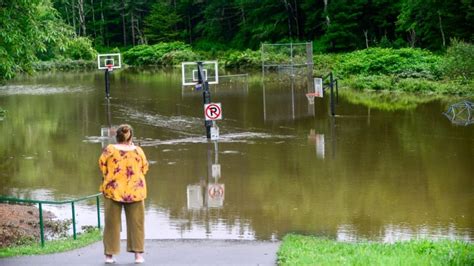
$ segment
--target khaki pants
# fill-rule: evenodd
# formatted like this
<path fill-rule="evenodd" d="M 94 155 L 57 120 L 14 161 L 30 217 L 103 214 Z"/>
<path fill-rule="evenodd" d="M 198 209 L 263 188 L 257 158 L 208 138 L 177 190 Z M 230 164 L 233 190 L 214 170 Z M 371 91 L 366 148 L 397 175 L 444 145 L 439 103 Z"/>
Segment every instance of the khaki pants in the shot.
<path fill-rule="evenodd" d="M 120 239 L 121 219 L 122 205 L 125 210 L 127 230 L 127 251 L 129 252 L 144 253 L 144 201 L 142 201 L 131 203 L 120 203 L 104 197 L 104 206 L 105 224 L 103 240 L 104 246 L 104 251 L 105 255 L 109 255 L 118 254 L 120 251 Z"/>

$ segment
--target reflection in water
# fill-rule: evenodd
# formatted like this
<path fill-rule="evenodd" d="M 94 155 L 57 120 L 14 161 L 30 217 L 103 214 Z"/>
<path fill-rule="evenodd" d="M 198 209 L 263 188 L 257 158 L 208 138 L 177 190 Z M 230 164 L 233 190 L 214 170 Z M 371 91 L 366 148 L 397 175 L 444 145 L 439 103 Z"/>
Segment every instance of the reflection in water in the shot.
<path fill-rule="evenodd" d="M 212 156 L 211 152 L 210 143 L 208 143 L 207 157 L 207 169 L 208 169 L 206 178 L 202 177 L 201 176 L 198 184 L 191 184 L 187 186 L 187 203 L 188 209 L 194 209 L 219 208 L 223 207 L 224 200 L 225 194 L 225 185 L 217 182 L 221 177 L 221 166 L 218 160 L 218 142 L 214 140 L 214 153 L 215 157 L 213 162 L 211 158 Z"/>
<path fill-rule="evenodd" d="M 344 99 L 350 103 L 355 104 L 360 104 L 365 106 L 369 108 L 386 111 L 409 110 L 415 109 L 418 105 L 432 101 L 438 98 L 440 96 L 426 96 L 420 97 L 417 95 L 412 93 L 394 92 L 379 91 L 362 93 L 352 90 L 347 89 L 341 91 L 341 95 Z"/>
<path fill-rule="evenodd" d="M 317 158 L 322 159 L 326 158 L 325 157 L 325 141 L 324 134 L 316 134 L 314 129 L 310 129 L 310 132 L 308 136 L 308 142 L 313 145 L 315 146 L 316 154 Z"/>
<path fill-rule="evenodd" d="M 315 117 L 314 99 L 307 98 L 306 94 L 314 91 L 314 80 L 312 77 L 312 69 L 303 68 L 307 71 L 303 71 L 299 70 L 298 74 L 287 76 L 283 76 L 275 74 L 268 74 L 263 79 L 262 85 L 263 89 L 263 109 L 264 121 L 280 121 L 293 120 L 306 117 Z"/>
<path fill-rule="evenodd" d="M 113 126 L 112 123 L 111 113 L 110 106 L 110 99 L 108 96 L 105 100 L 106 113 L 106 117 L 107 123 L 105 126 L 101 126 L 101 131 L 100 140 L 102 148 L 104 148 L 109 144 L 115 143 L 116 130 L 116 126 Z"/>

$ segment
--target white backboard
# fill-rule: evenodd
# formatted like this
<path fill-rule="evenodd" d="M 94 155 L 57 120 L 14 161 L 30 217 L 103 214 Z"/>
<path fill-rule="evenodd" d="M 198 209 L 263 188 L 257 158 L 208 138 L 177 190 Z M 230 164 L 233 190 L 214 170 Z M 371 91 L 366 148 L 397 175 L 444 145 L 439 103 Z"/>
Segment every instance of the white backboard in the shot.
<path fill-rule="evenodd" d="M 198 82 L 198 69 L 197 62 L 182 62 L 182 86 L 196 85 Z M 219 84 L 218 71 L 218 61 L 203 61 L 202 63 L 203 77 L 204 81 L 207 80 L 209 84 Z"/>
<path fill-rule="evenodd" d="M 119 53 L 112 53 L 110 54 L 99 54 L 97 58 L 98 69 L 108 69 L 110 65 L 112 69 L 116 69 L 121 68 L 121 54 Z"/>

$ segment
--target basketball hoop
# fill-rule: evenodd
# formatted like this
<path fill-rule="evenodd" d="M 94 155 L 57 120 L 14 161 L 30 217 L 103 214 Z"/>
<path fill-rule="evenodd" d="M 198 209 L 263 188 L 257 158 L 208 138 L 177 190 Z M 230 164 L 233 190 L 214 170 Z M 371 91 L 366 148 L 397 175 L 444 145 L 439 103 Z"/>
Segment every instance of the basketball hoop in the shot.
<path fill-rule="evenodd" d="M 316 93 L 307 93 L 306 96 L 308 100 L 309 105 L 310 104 L 314 104 L 314 99 L 317 95 L 318 96 L 320 95 Z"/>
<path fill-rule="evenodd" d="M 107 64 L 106 66 L 108 71 L 110 72 L 113 71 L 113 64 Z"/>

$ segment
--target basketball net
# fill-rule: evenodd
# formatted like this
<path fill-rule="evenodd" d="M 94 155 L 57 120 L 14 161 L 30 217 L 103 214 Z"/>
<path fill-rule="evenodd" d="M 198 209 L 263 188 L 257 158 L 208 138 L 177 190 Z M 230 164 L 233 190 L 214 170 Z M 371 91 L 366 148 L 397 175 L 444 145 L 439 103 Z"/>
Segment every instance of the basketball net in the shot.
<path fill-rule="evenodd" d="M 314 104 L 314 99 L 317 94 L 315 93 L 307 93 L 306 96 L 308 100 L 308 103 L 311 104 L 309 105 Z"/>
<path fill-rule="evenodd" d="M 109 65 L 106 65 L 108 71 L 111 72 L 113 71 L 113 65 L 111 64 L 107 64 Z"/>

